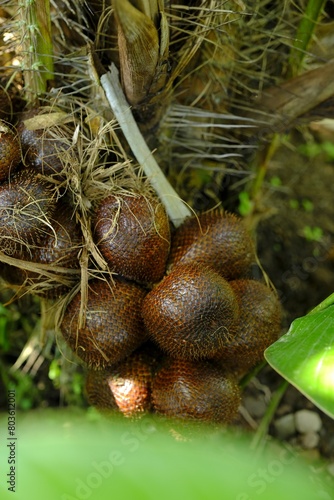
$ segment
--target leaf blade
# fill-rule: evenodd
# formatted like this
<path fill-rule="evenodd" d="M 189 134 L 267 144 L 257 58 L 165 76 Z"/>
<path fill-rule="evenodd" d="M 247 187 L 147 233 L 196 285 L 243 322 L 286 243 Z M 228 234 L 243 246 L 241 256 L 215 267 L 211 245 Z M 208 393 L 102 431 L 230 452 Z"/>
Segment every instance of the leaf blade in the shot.
<path fill-rule="evenodd" d="M 297 319 L 292 323 L 289 331 L 267 349 L 264 354 L 267 361 L 273 368 L 330 417 L 334 418 L 334 306 L 330 306 L 324 309 Z"/>

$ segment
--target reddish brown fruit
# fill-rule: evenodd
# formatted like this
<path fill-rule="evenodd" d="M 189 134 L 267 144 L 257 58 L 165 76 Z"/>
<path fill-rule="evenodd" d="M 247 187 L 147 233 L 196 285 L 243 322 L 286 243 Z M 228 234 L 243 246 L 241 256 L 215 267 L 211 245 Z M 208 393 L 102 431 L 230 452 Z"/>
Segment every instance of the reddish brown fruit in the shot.
<path fill-rule="evenodd" d="M 124 359 L 143 343 L 147 338 L 141 318 L 141 312 L 142 302 L 146 292 L 136 284 L 127 282 L 120 279 L 115 279 L 115 285 L 99 280 L 93 280 L 89 284 L 86 319 L 86 324 L 84 328 L 79 329 L 79 319 L 81 300 L 81 293 L 79 292 L 70 303 L 66 310 L 61 326 L 61 330 L 65 339 L 73 351 L 90 367 L 97 369 L 106 367 L 119 362 Z"/>
<path fill-rule="evenodd" d="M 68 268 L 79 268 L 79 254 L 82 247 L 83 241 L 81 229 L 75 220 L 72 207 L 68 203 L 61 201 L 56 207 L 56 211 L 54 216 L 51 220 L 52 229 L 49 230 L 47 235 L 42 244 L 37 250 L 35 263 L 38 262 Z"/>
<path fill-rule="evenodd" d="M 232 214 L 224 214 L 217 210 L 202 214 L 197 217 L 193 217 L 188 219 L 178 228 L 173 236 L 169 261 L 169 266 L 173 266 L 178 263 L 198 262 L 209 266 L 228 280 L 235 279 L 249 275 L 251 265 L 255 260 L 255 254 L 253 242 L 244 224 L 239 218 Z"/>
<path fill-rule="evenodd" d="M 115 399 L 108 383 L 110 371 L 106 370 L 92 370 L 88 370 L 86 380 L 85 386 L 85 390 L 87 398 L 89 404 L 103 411 L 114 411 L 118 409 Z"/>
<path fill-rule="evenodd" d="M 47 264 L 51 267 L 47 271 L 52 272 L 52 267 L 61 267 L 71 269 L 79 268 L 79 262 L 78 255 L 82 246 L 82 234 L 80 228 L 72 216 L 72 208 L 67 204 L 62 202 L 57 204 L 55 214 L 50 220 L 51 227 L 46 228 L 46 233 L 39 246 L 33 248 L 28 252 L 22 252 L 15 257 L 28 262 L 43 264 Z M 12 285 L 29 287 L 31 292 L 41 295 L 45 295 L 51 298 L 58 297 L 67 291 L 68 287 L 61 282 L 45 276 L 36 272 L 15 267 L 11 265 L 2 264 L 1 269 L 1 276 Z M 64 274 L 58 274 L 60 276 L 70 278 Z"/>
<path fill-rule="evenodd" d="M 11 173 L 15 171 L 19 164 L 21 159 L 21 153 L 20 144 L 18 138 L 14 133 L 4 122 L 0 121 L 0 182 L 7 180 Z"/>
<path fill-rule="evenodd" d="M 17 128 L 21 144 L 23 156 L 23 160 L 26 165 L 35 169 L 37 173 L 47 176 L 59 176 L 63 169 L 63 163 L 61 159 L 61 153 L 67 150 L 70 146 L 62 140 L 56 139 L 48 129 L 40 128 L 36 130 L 30 130 L 26 125 L 26 120 L 32 119 L 41 113 L 38 108 L 23 113 Z"/>
<path fill-rule="evenodd" d="M 152 398 L 154 409 L 159 413 L 172 418 L 196 420 L 196 421 L 228 423 L 236 417 L 240 401 L 240 389 L 232 377 L 224 374 L 215 366 L 206 361 L 198 362 L 183 360 L 169 360 L 156 375 L 153 385 Z"/>
<path fill-rule="evenodd" d="M 24 251 L 28 251 L 34 246 L 40 246 L 41 241 L 49 227 L 50 223 L 49 220 L 55 209 L 56 200 L 54 191 L 51 185 L 39 178 L 34 171 L 27 169 L 16 173 L 11 180 L 0 185 L 0 250 L 7 254 L 15 256 L 18 252 Z"/>
<path fill-rule="evenodd" d="M 143 317 L 145 325 L 153 340 L 166 352 L 172 356 L 193 359 L 212 357 L 221 346 L 225 338 L 233 328 L 238 316 L 238 305 L 232 289 L 227 281 L 211 269 L 197 264 L 179 264 L 151 291 L 146 296 L 143 305 Z"/>
<path fill-rule="evenodd" d="M 156 198 L 140 196 L 108 196 L 99 206 L 95 215 L 95 240 L 110 268 L 126 278 L 142 283 L 149 283 L 158 281 L 164 275 L 170 244 L 170 236 L 169 221 L 163 206 Z"/>
<path fill-rule="evenodd" d="M 102 410 L 113 409 L 117 409 L 127 417 L 135 416 L 150 410 L 151 406 L 151 387 L 156 360 L 145 351 L 140 350 L 134 353 L 114 368 L 103 371 L 89 371 L 86 383 L 86 391 L 89 403 Z"/>
<path fill-rule="evenodd" d="M 263 359 L 264 350 L 278 338 L 281 325 L 281 307 L 277 297 L 265 284 L 254 280 L 237 280 L 230 283 L 239 302 L 240 316 L 237 329 L 235 334 L 225 339 L 222 347 L 215 357 L 225 366 L 231 368 L 236 372 L 240 373 L 249 369 Z"/>

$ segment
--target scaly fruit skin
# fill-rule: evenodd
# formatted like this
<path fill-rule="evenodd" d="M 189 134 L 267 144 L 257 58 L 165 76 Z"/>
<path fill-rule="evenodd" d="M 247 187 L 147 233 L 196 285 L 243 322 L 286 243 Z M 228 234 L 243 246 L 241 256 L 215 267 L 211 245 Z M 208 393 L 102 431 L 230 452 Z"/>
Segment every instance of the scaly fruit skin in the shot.
<path fill-rule="evenodd" d="M 46 228 L 45 234 L 39 247 L 35 247 L 28 252 L 22 252 L 15 256 L 21 260 L 34 263 L 47 264 L 51 267 L 48 271 L 52 272 L 52 267 L 56 266 L 71 269 L 80 268 L 78 255 L 83 244 L 83 239 L 80 227 L 72 216 L 72 209 L 69 204 L 63 201 L 57 203 L 54 216 L 50 220 L 50 227 Z M 23 286 L 33 293 L 51 298 L 56 298 L 68 291 L 68 287 L 64 285 L 57 280 L 53 281 L 47 278 L 43 274 L 33 271 L 16 267 L 8 264 L 0 264 L 0 274 L 8 283 L 18 286 Z"/>
<path fill-rule="evenodd" d="M 102 371 L 89 371 L 86 380 L 86 392 L 89 403 L 101 410 L 117 410 L 127 417 L 136 417 L 151 409 L 151 388 L 156 361 L 154 356 L 144 349 L 139 349 L 113 368 Z"/>
<path fill-rule="evenodd" d="M 21 160 L 21 150 L 19 141 L 17 135 L 7 126 L 5 122 L 0 121 L 0 182 L 7 180 L 10 175 L 16 170 Z"/>
<path fill-rule="evenodd" d="M 93 280 L 89 282 L 89 286 L 85 327 L 79 330 L 79 319 L 81 300 L 81 293 L 79 292 L 68 305 L 60 328 L 66 341 L 74 352 L 90 367 L 94 369 L 101 369 L 119 362 L 124 359 L 148 339 L 141 318 L 141 307 L 146 291 L 138 285 L 115 278 L 114 284 L 99 280 Z"/>
<path fill-rule="evenodd" d="M 60 155 L 70 147 L 64 141 L 57 139 L 46 129 L 31 130 L 26 127 L 25 120 L 38 116 L 41 111 L 37 108 L 22 113 L 21 120 L 18 124 L 17 129 L 21 144 L 24 164 L 30 168 L 34 168 L 36 172 L 46 176 L 53 176 L 60 179 L 64 166 Z"/>
<path fill-rule="evenodd" d="M 49 220 L 52 216 L 55 210 L 56 200 L 55 192 L 51 184 L 44 181 L 31 169 L 24 169 L 15 174 L 10 180 L 0 185 L 0 250 L 9 255 L 15 256 L 21 252 L 29 252 L 31 248 L 40 246 L 42 240 L 50 225 Z"/>
<path fill-rule="evenodd" d="M 210 268 L 194 263 L 177 265 L 153 290 L 148 293 L 144 300 L 142 313 L 145 325 L 153 340 L 167 353 L 173 357 L 180 357 L 188 359 L 196 359 L 212 357 L 221 346 L 226 336 L 231 334 L 238 317 L 238 304 L 233 291 L 227 281 Z"/>
<path fill-rule="evenodd" d="M 235 334 L 227 338 L 224 342 L 220 350 L 215 354 L 215 359 L 220 361 L 222 365 L 235 371 L 235 373 L 241 373 L 245 372 L 254 366 L 263 359 L 263 354 L 266 348 L 277 340 L 280 332 L 281 324 L 281 306 L 277 297 L 266 285 L 261 282 L 253 280 L 237 280 L 229 282 L 238 300 L 240 313 L 238 324 Z"/>
<path fill-rule="evenodd" d="M 94 227 L 95 240 L 101 252 L 111 269 L 126 278 L 141 283 L 152 283 L 161 279 L 165 271 L 170 245 L 170 230 L 168 217 L 160 201 L 153 197 L 137 196 L 115 196 L 111 195 L 102 201 L 96 211 Z"/>
<path fill-rule="evenodd" d="M 223 374 L 221 370 L 214 365 L 206 361 L 173 360 L 169 359 L 159 371 L 154 380 L 152 392 L 152 400 L 155 411 L 168 417 L 206 422 L 227 423 L 231 422 L 237 414 L 240 401 L 240 390 L 233 377 Z"/>
<path fill-rule="evenodd" d="M 85 384 L 85 391 L 88 403 L 95 407 L 99 410 L 104 412 L 113 411 L 117 411 L 118 409 L 115 399 L 108 383 L 110 372 L 109 370 L 98 370 L 90 369 L 87 373 Z"/>
<path fill-rule="evenodd" d="M 61 201 L 57 204 L 54 217 L 50 220 L 52 228 L 49 231 L 43 243 L 37 250 L 36 258 L 35 262 L 37 262 L 69 268 L 79 268 L 79 253 L 82 248 L 83 240 L 81 229 L 73 216 L 73 210 L 69 203 L 65 201 Z"/>
<path fill-rule="evenodd" d="M 255 261 L 255 251 L 253 242 L 247 229 L 241 219 L 234 215 L 215 210 L 187 219 L 176 231 L 173 236 L 170 254 L 168 264 L 170 268 L 178 263 L 198 262 L 210 266 L 223 277 L 228 280 L 249 276 L 251 266 Z"/>

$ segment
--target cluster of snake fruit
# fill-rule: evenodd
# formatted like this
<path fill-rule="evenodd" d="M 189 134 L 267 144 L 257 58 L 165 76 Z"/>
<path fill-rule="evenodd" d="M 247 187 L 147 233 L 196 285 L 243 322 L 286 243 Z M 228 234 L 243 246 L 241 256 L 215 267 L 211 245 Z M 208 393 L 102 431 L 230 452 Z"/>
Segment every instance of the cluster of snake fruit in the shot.
<path fill-rule="evenodd" d="M 89 403 L 102 410 L 122 412 L 126 416 L 135 417 L 147 412 L 184 420 L 224 423 L 232 421 L 237 414 L 240 401 L 239 378 L 262 359 L 265 348 L 278 338 L 280 327 L 280 305 L 274 292 L 263 282 L 252 278 L 252 267 L 256 259 L 253 241 L 243 221 L 234 215 L 215 210 L 186 219 L 180 227 L 174 230 L 161 203 L 153 194 L 132 193 L 121 195 L 109 194 L 92 207 L 91 230 L 96 245 L 103 256 L 112 274 L 107 278 L 102 273 L 89 281 L 87 301 L 83 310 L 81 290 L 76 293 L 67 306 L 60 328 L 64 339 L 87 369 L 86 392 Z M 0 249 L 3 255 L 25 262 L 79 269 L 78 255 L 83 243 L 81 231 L 73 216 L 73 203 L 50 184 L 45 176 L 59 174 L 61 167 L 55 143 L 39 130 L 33 132 L 27 129 L 24 120 L 13 126 L 1 121 L 0 162 Z M 67 291 L 67 287 L 48 279 L 48 288 L 41 292 L 38 286 L 46 277 L 29 268 L 1 262 L 0 273 L 5 280 L 16 287 L 28 283 L 32 292 L 59 296 Z M 79 315 L 85 309 L 84 322 Z"/>

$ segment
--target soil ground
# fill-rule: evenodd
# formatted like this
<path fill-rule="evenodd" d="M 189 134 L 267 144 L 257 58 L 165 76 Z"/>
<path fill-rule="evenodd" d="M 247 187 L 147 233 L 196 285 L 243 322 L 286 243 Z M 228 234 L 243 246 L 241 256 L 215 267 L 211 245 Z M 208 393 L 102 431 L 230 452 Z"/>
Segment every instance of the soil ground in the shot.
<path fill-rule="evenodd" d="M 268 216 L 263 217 L 257 228 L 258 252 L 259 258 L 280 296 L 283 307 L 283 333 L 287 330 L 294 319 L 304 315 L 333 292 L 334 280 L 334 249 L 333 245 L 334 229 L 334 162 L 321 154 L 311 158 L 300 153 L 298 145 L 305 141 L 298 133 L 292 142 L 281 145 L 270 163 L 263 196 L 261 200 L 261 211 Z M 270 427 L 270 433 L 283 441 L 287 441 L 307 455 L 316 458 L 322 456 L 334 462 L 334 422 L 293 387 L 289 386 L 280 403 Z M 269 398 L 283 380 L 267 365 L 245 390 L 243 400 L 246 410 L 250 415 L 249 426 L 256 428 Z M 297 431 L 286 437 L 276 428 L 276 422 L 284 415 L 294 414 L 301 409 L 308 409 L 320 415 L 322 424 L 317 437 L 309 441 Z"/>

